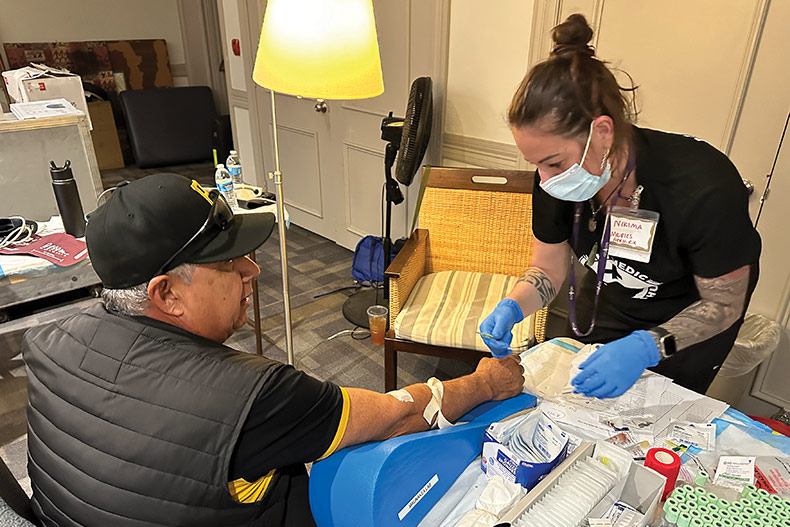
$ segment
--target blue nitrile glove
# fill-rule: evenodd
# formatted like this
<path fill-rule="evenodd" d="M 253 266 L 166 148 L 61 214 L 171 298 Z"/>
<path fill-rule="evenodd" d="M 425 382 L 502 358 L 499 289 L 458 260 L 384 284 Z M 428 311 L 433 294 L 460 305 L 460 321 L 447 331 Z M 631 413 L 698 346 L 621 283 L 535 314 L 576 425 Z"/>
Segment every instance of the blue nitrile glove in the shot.
<path fill-rule="evenodd" d="M 658 365 L 660 357 L 658 348 L 654 340 L 648 332 L 643 330 L 638 330 L 624 337 L 601 346 L 586 360 L 579 367 L 581 371 L 571 382 L 575 389 L 573 393 L 580 393 L 588 397 L 609 398 L 620 396 L 636 382 L 647 367 Z"/>
<path fill-rule="evenodd" d="M 518 303 L 510 298 L 505 298 L 499 302 L 494 310 L 484 319 L 479 328 L 480 333 L 490 335 L 494 338 L 482 336 L 481 338 L 491 351 L 494 357 L 501 358 L 511 354 L 510 345 L 512 338 L 512 329 L 514 325 L 522 321 L 524 316 Z"/>

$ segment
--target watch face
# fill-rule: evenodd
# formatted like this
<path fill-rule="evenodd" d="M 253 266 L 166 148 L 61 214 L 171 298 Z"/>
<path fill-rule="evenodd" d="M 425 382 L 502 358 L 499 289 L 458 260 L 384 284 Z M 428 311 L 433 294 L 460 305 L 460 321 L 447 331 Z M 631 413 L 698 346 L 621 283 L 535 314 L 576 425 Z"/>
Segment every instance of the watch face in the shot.
<path fill-rule="evenodd" d="M 676 343 L 674 335 L 669 334 L 661 338 L 664 349 L 665 355 L 670 356 L 676 352 Z"/>

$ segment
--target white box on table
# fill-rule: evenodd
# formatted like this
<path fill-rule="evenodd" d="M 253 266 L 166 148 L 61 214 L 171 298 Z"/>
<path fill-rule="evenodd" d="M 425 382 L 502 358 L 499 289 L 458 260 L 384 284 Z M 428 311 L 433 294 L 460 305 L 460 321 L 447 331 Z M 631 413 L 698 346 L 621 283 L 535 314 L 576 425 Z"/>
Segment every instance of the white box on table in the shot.
<path fill-rule="evenodd" d="M 621 501 L 633 507 L 644 516 L 637 527 L 646 527 L 656 521 L 659 511 L 659 505 L 666 480 L 664 476 L 635 462 L 631 461 L 627 475 L 623 484 L 618 485 L 593 508 L 588 517 L 598 518 L 604 515 L 616 501 Z M 587 442 L 581 445 L 558 466 L 542 480 L 520 500 L 498 521 L 497 527 L 513 523 L 528 509 L 556 485 L 561 475 L 577 461 L 586 457 L 593 456 L 597 443 Z M 613 493 L 622 489 L 619 499 Z M 600 442 L 612 448 L 622 449 L 606 443 Z"/>
<path fill-rule="evenodd" d="M 10 97 L 17 102 L 30 102 L 62 98 L 66 99 L 76 108 L 80 110 L 85 114 L 88 121 L 89 128 L 93 129 L 80 77 L 66 70 L 55 69 L 37 64 L 15 70 L 6 71 L 2 72 L 3 79 Z"/>
<path fill-rule="evenodd" d="M 536 411 L 523 414 L 519 413 L 504 420 L 490 425 L 484 435 L 481 460 L 483 472 L 489 476 L 498 475 L 507 481 L 519 484 L 528 489 L 533 487 L 565 458 L 569 444 L 569 436 L 552 420 L 537 409 Z M 506 446 L 515 430 L 525 424 L 529 425 L 534 434 L 537 427 L 546 427 L 547 443 L 542 450 L 549 460 L 545 462 L 532 462 L 522 459 L 510 448 Z"/>

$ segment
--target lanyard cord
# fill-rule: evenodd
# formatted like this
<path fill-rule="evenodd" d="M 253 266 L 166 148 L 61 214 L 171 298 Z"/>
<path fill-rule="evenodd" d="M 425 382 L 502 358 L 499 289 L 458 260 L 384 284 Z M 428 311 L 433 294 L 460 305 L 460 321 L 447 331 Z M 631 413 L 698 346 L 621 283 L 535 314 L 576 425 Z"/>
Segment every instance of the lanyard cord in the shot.
<path fill-rule="evenodd" d="M 595 326 L 599 298 L 603 283 L 610 245 L 610 236 L 611 230 L 610 215 L 612 207 L 619 197 L 619 191 L 607 209 L 604 230 L 601 241 L 601 245 L 598 255 L 598 264 L 597 268 L 595 294 L 592 315 L 589 327 L 586 332 L 581 332 L 577 323 L 576 310 L 576 296 L 577 292 L 575 270 L 575 252 L 578 245 L 579 229 L 584 203 L 580 202 L 575 203 L 574 212 L 574 220 L 572 234 L 572 249 L 570 257 L 569 284 L 569 317 L 571 328 L 575 335 L 579 337 L 585 337 L 591 334 Z M 626 174 L 623 181 L 627 179 L 635 167 L 636 163 L 635 149 L 631 146 L 626 167 Z"/>

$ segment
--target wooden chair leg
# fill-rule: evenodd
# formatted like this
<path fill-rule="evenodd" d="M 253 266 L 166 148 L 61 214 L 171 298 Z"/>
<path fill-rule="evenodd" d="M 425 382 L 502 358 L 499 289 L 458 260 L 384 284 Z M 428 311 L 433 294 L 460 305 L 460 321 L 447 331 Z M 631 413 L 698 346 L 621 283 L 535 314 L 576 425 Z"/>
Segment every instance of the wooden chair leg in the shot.
<path fill-rule="evenodd" d="M 385 340 L 385 358 L 384 362 L 385 392 L 388 392 L 397 389 L 397 352 L 395 348 L 394 342 L 389 339 Z"/>
<path fill-rule="evenodd" d="M 262 333 L 261 328 L 260 305 L 258 286 L 258 279 L 256 277 L 252 279 L 252 286 L 253 292 L 252 296 L 254 313 L 254 317 L 251 323 L 248 319 L 247 324 L 252 323 L 255 331 L 256 351 L 257 355 L 262 355 Z M 254 251 L 248 255 L 253 262 L 256 262 L 255 253 Z"/>

